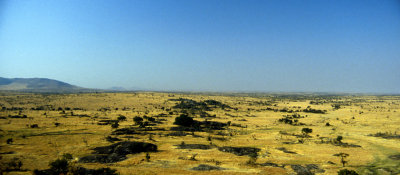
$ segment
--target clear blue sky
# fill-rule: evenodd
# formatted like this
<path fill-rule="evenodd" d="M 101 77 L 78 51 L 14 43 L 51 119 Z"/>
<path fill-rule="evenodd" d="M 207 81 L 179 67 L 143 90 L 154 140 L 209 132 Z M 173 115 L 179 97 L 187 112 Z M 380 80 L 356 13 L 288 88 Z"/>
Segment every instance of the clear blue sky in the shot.
<path fill-rule="evenodd" d="M 132 87 L 159 90 L 232 91 L 354 92 L 400 93 L 400 0 L 320 0 L 310 1 L 288 0 L 266 1 L 244 0 L 117 0 L 1 0 L 0 5 L 0 77 L 43 77 L 60 80 L 79 86 L 91 88 L 108 88 L 113 86 Z"/>

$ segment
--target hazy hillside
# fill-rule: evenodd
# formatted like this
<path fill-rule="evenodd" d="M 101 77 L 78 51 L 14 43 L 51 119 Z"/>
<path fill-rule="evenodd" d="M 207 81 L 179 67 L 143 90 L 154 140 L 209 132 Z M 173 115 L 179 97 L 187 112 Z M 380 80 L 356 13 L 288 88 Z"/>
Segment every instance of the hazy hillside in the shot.
<path fill-rule="evenodd" d="M 0 90 L 13 91 L 35 92 L 71 92 L 90 91 L 90 89 L 83 88 L 66 83 L 61 81 L 44 78 L 14 78 L 8 79 L 10 78 L 4 78 L 0 77 Z"/>

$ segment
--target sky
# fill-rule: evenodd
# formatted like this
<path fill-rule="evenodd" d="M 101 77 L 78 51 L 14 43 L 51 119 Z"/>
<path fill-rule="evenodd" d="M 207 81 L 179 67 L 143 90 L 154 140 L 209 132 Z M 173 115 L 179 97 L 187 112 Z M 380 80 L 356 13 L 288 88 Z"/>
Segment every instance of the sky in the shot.
<path fill-rule="evenodd" d="M 119 87 L 169 91 L 288 92 L 400 93 L 400 1 L 396 0 L 282 0 L 124 0 L 0 0 L 0 77 L 13 78 L 49 78 L 88 88 L 102 88 Z"/>

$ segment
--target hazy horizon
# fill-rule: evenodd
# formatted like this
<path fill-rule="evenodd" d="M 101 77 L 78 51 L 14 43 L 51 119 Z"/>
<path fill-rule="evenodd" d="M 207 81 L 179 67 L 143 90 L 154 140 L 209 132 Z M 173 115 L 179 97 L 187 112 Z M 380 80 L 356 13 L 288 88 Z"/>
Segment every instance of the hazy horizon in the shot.
<path fill-rule="evenodd" d="M 0 77 L 11 78 L 49 78 L 88 88 L 106 89 L 111 87 L 140 88 L 151 90 L 180 91 L 249 92 L 339 92 L 362 93 L 400 93 L 400 2 L 395 0 L 381 1 L 241 1 L 182 1 L 178 0 L 124 1 L 89 1 L 65 0 L 55 1 L 45 0 L 9 1 L 0 1 Z"/>

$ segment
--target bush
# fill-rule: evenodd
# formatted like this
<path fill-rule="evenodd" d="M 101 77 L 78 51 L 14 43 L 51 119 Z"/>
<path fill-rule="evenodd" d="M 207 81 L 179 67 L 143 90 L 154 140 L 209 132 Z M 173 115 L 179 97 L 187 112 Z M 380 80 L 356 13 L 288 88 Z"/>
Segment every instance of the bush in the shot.
<path fill-rule="evenodd" d="M 31 127 L 29 128 L 39 128 L 38 124 L 33 124 L 29 126 Z"/>
<path fill-rule="evenodd" d="M 342 136 L 337 136 L 336 141 L 340 143 L 342 142 L 343 138 Z"/>
<path fill-rule="evenodd" d="M 121 115 L 116 119 L 120 121 L 125 121 L 126 119 L 126 117 L 122 115 Z"/>
<path fill-rule="evenodd" d="M 302 128 L 302 131 L 303 137 L 312 137 L 307 134 L 312 133 L 312 129 L 308 128 Z M 302 143 L 304 143 L 303 141 Z"/>
<path fill-rule="evenodd" d="M 148 127 L 149 123 L 148 121 L 144 121 L 146 122 L 141 122 L 139 125 L 140 128 L 146 128 L 147 125 Z"/>
<path fill-rule="evenodd" d="M 302 128 L 302 133 L 305 135 L 309 135 L 307 134 L 312 133 L 312 129 L 308 128 Z"/>
<path fill-rule="evenodd" d="M 107 146 L 98 147 L 94 148 L 94 153 L 91 155 L 86 156 L 79 159 L 79 162 L 84 163 L 113 163 L 121 161 L 127 159 L 126 155 L 131 154 L 135 154 L 143 152 L 156 152 L 157 150 L 157 145 L 149 143 L 141 142 L 137 142 L 123 141 L 125 142 L 120 142 Z"/>
<path fill-rule="evenodd" d="M 182 126 L 190 127 L 191 126 L 195 123 L 194 122 L 193 118 L 190 117 L 186 114 L 181 114 L 180 116 L 175 118 L 175 120 L 174 124 Z"/>
<path fill-rule="evenodd" d="M 151 161 L 150 160 L 150 154 L 147 152 L 145 157 L 147 162 Z"/>
<path fill-rule="evenodd" d="M 142 118 L 138 116 L 137 116 L 133 118 L 133 120 L 135 124 L 135 125 L 139 125 L 143 122 L 143 118 Z"/>
<path fill-rule="evenodd" d="M 213 166 L 204 164 L 201 164 L 196 167 L 193 167 L 192 170 L 199 171 L 204 171 L 219 170 L 224 170 L 226 169 L 217 166 Z"/>
<path fill-rule="evenodd" d="M 119 127 L 119 123 L 117 122 L 114 123 L 110 126 L 114 129 L 118 128 Z"/>
<path fill-rule="evenodd" d="M 64 153 L 66 154 L 63 154 L 63 159 L 68 160 L 72 160 L 73 158 L 72 154 L 68 153 Z"/>
<path fill-rule="evenodd" d="M 283 118 L 279 119 L 278 121 L 283 123 L 293 125 L 293 126 L 306 125 L 303 123 L 299 122 L 300 117 L 301 118 L 304 118 L 304 116 L 300 116 L 299 114 L 294 114 L 292 115 L 284 115 Z"/>
<path fill-rule="evenodd" d="M 152 117 L 148 117 L 147 120 L 150 122 L 154 122 L 155 120 L 156 119 Z"/>
<path fill-rule="evenodd" d="M 50 168 L 50 169 L 53 173 L 54 174 L 66 174 L 68 171 L 68 161 L 65 159 L 58 159 L 54 161 L 49 164 Z"/>
<path fill-rule="evenodd" d="M 353 170 L 343 169 L 339 171 L 338 170 L 338 175 L 358 175 L 358 173 Z"/>
<path fill-rule="evenodd" d="M 326 110 L 313 109 L 308 106 L 307 109 L 305 109 L 302 111 L 308 113 L 312 113 L 325 114 L 326 112 Z"/>
<path fill-rule="evenodd" d="M 252 152 L 254 153 L 251 153 L 247 156 L 249 156 L 249 160 L 245 163 L 248 165 L 256 165 L 256 163 L 258 156 L 256 152 Z"/>
<path fill-rule="evenodd" d="M 90 170 L 86 170 L 89 172 L 85 173 L 82 174 L 90 174 L 90 172 L 93 172 L 93 174 L 104 175 L 118 175 L 118 172 L 117 174 L 115 169 L 105 168 L 98 168 L 100 169 Z"/>
<path fill-rule="evenodd" d="M 91 169 L 87 169 L 82 167 L 75 167 L 70 173 L 70 174 L 77 175 L 118 175 L 118 173 L 116 173 L 116 170 L 108 168 Z"/>
<path fill-rule="evenodd" d="M 336 110 L 337 110 L 341 108 L 341 105 L 339 104 L 333 104 L 331 105 L 335 111 Z"/>
<path fill-rule="evenodd" d="M 8 162 L 3 162 L 5 163 L 1 166 L 0 166 L 1 168 L 0 169 L 0 173 L 2 170 L 9 171 L 16 171 L 21 170 L 22 165 L 23 165 L 21 161 L 21 160 L 18 159 L 18 158 L 14 158 Z M 6 165 L 5 167 L 1 167 L 4 165 Z"/>
<path fill-rule="evenodd" d="M 51 163 L 50 164 L 51 168 L 50 169 L 40 170 L 35 169 L 33 172 L 34 175 L 59 175 L 64 174 L 83 175 L 117 175 L 116 170 L 108 168 L 91 169 L 87 169 L 79 166 L 76 166 L 68 165 L 68 161 L 64 159 L 57 159 L 57 160 Z"/>

